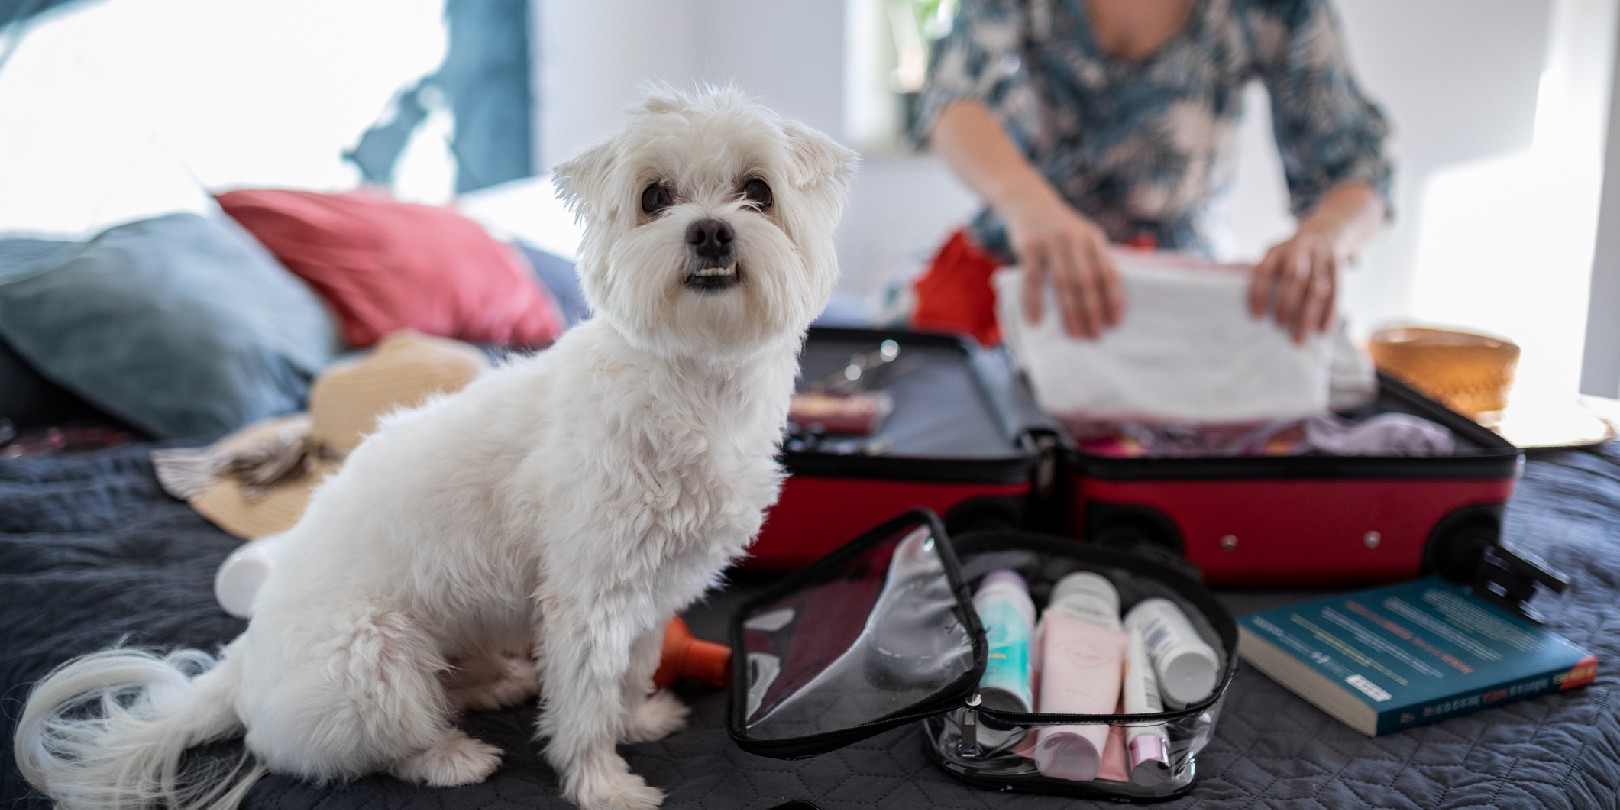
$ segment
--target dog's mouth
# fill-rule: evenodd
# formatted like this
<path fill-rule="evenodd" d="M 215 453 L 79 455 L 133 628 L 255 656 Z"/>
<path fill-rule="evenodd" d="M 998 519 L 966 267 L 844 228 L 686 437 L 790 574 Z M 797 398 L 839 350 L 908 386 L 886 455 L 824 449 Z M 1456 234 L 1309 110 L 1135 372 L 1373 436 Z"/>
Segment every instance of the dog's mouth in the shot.
<path fill-rule="evenodd" d="M 686 289 L 702 293 L 711 293 L 722 292 L 740 284 L 743 274 L 740 264 L 734 263 L 726 266 L 703 267 L 688 271 L 681 282 Z"/>

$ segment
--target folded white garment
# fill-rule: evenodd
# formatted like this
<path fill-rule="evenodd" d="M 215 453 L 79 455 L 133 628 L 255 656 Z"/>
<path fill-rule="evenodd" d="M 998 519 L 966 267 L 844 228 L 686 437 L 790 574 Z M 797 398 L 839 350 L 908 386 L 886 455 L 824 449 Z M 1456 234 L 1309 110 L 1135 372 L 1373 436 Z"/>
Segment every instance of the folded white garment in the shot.
<path fill-rule="evenodd" d="M 1059 417 L 1116 421 L 1231 423 L 1300 418 L 1329 409 L 1336 339 L 1352 356 L 1340 359 L 1340 376 L 1364 398 L 1371 384 L 1370 371 L 1355 369 L 1355 351 L 1345 335 L 1315 335 L 1299 346 L 1271 320 L 1252 318 L 1246 304 L 1250 266 L 1203 262 L 1178 255 L 1116 250 L 1114 256 L 1127 300 L 1121 323 L 1096 340 L 1073 339 L 1065 333 L 1052 289 L 1046 289 L 1041 322 L 1028 324 L 1021 305 L 1022 273 L 1014 267 L 995 275 L 998 316 L 1011 351 L 1028 376 L 1040 407 Z M 1335 407 L 1349 404 L 1347 397 L 1336 397 Z"/>

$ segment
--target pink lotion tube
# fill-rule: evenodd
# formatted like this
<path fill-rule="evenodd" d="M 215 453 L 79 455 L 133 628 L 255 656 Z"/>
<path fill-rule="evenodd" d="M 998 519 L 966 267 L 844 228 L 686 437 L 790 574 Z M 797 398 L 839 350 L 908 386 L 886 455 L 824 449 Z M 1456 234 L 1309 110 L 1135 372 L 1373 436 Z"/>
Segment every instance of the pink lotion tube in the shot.
<path fill-rule="evenodd" d="M 1153 787 L 1164 783 L 1170 776 L 1168 739 L 1163 726 L 1158 724 L 1132 724 L 1126 728 L 1131 781 L 1141 785 Z M 1142 636 L 1136 628 L 1127 625 L 1128 638 L 1123 703 L 1123 711 L 1127 714 L 1156 714 L 1163 711 L 1159 687 Z"/>
<path fill-rule="evenodd" d="M 1076 572 L 1059 581 L 1043 618 L 1040 684 L 1037 711 L 1043 714 L 1112 715 L 1120 701 L 1126 637 L 1120 628 L 1118 594 L 1104 577 L 1090 572 Z M 1033 755 L 1038 771 L 1046 777 L 1075 781 L 1089 781 L 1097 778 L 1110 727 L 1106 722 L 1080 725 L 1040 727 Z"/>

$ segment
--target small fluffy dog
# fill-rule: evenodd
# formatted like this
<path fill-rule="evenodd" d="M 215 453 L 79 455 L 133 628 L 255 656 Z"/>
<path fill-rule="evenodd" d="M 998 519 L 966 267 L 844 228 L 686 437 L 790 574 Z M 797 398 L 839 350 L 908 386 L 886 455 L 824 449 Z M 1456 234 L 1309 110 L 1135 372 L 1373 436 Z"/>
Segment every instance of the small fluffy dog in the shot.
<path fill-rule="evenodd" d="M 193 650 L 162 657 L 118 648 L 68 662 L 34 687 L 16 737 L 19 766 L 32 784 L 67 807 L 235 805 L 266 770 L 317 780 L 342 780 L 376 772 L 443 787 L 481 781 L 497 769 L 500 752 L 454 726 L 458 709 L 510 704 L 542 690 L 540 731 L 566 797 L 583 808 L 652 808 L 663 799 L 616 754 L 615 743 L 657 739 L 683 726 L 687 709 L 651 684 L 666 621 L 702 594 L 753 539 L 779 490 L 778 450 L 806 328 L 827 301 L 837 273 L 832 236 L 856 157 L 826 137 L 720 89 L 689 94 L 655 87 L 624 130 L 557 168 L 556 186 L 586 226 L 578 269 L 595 316 L 543 352 L 489 372 L 461 392 L 388 418 L 314 494 L 305 516 L 288 534 L 247 630 L 215 661 Z M 178 766 L 185 748 L 243 733 L 252 766 L 230 779 L 184 780 Z M 534 645 L 534 664 L 501 656 Z"/>

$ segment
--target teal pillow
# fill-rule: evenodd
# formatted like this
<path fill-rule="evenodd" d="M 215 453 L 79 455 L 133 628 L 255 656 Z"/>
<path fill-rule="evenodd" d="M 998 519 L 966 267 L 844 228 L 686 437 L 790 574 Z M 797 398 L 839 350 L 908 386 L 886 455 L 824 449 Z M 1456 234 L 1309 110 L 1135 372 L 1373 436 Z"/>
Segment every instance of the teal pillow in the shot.
<path fill-rule="evenodd" d="M 114 416 L 159 438 L 217 436 L 266 417 L 303 409 L 311 379 L 341 348 L 337 326 L 318 296 L 240 228 L 229 220 L 182 212 L 112 227 L 84 244 L 0 239 L 0 336 L 40 374 Z"/>

